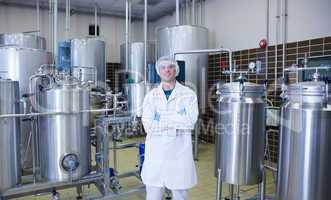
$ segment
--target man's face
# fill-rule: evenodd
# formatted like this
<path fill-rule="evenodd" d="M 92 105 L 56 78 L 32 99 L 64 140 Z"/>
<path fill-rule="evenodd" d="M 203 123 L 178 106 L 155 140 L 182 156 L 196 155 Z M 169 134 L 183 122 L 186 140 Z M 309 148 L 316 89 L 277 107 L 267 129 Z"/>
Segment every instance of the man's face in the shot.
<path fill-rule="evenodd" d="M 170 62 L 165 62 L 161 64 L 160 69 L 160 77 L 162 82 L 171 82 L 175 80 L 176 76 L 176 66 Z"/>

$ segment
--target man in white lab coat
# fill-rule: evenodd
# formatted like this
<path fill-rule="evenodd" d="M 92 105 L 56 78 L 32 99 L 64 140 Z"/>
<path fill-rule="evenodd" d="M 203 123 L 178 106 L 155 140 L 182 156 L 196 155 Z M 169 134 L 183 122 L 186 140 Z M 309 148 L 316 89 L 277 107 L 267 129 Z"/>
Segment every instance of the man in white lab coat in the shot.
<path fill-rule="evenodd" d="M 147 94 L 144 100 L 142 122 L 147 133 L 145 145 L 145 160 L 143 166 L 141 175 L 143 182 L 146 186 L 147 195 L 146 200 L 161 200 L 163 194 L 164 188 L 171 190 L 173 195 L 173 200 L 188 200 L 188 190 L 197 184 L 197 178 L 195 164 L 193 159 L 191 131 L 193 130 L 198 117 L 198 107 L 197 96 L 192 90 L 176 81 L 176 77 L 179 73 L 179 68 L 176 61 L 165 57 L 159 59 L 156 65 L 156 70 L 161 79 L 160 85 Z"/>

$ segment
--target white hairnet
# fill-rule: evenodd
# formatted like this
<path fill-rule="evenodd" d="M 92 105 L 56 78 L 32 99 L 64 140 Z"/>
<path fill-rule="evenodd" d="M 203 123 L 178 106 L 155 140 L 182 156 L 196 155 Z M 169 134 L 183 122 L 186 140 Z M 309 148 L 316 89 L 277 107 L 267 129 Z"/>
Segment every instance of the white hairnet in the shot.
<path fill-rule="evenodd" d="M 155 68 L 156 66 L 156 71 L 159 76 L 160 74 L 160 67 L 165 65 L 167 66 L 172 65 L 176 67 L 176 75 L 177 77 L 180 71 L 179 66 L 176 60 L 175 60 L 168 56 L 162 56 L 164 57 L 160 57 L 157 61 L 156 64 Z"/>

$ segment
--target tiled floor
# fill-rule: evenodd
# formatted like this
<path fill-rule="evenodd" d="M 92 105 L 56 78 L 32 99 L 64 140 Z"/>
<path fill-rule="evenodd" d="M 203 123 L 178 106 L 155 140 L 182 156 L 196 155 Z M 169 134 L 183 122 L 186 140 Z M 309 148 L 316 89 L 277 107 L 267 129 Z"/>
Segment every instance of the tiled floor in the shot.
<path fill-rule="evenodd" d="M 214 144 L 201 144 L 199 147 L 199 161 L 197 162 L 198 178 L 199 182 L 198 185 L 189 191 L 189 200 L 215 200 L 216 186 L 216 179 L 214 176 Z M 126 149 L 118 152 L 118 168 L 120 173 L 135 170 L 137 162 L 137 149 Z M 240 188 L 240 199 L 250 199 L 257 194 L 257 186 L 247 186 Z M 121 178 L 120 182 L 124 190 L 129 189 L 133 187 L 139 186 L 139 181 L 133 177 L 122 179 Z M 76 198 L 75 189 L 68 189 L 66 190 L 59 191 L 60 193 L 61 200 L 70 200 Z M 267 174 L 267 193 L 269 194 L 274 192 L 275 188 L 274 183 L 274 178 L 273 180 L 272 175 L 269 171 Z M 88 196 L 97 194 L 95 187 L 91 185 L 91 187 L 85 186 L 83 189 L 84 196 Z M 145 195 L 143 194 L 128 196 L 130 197 L 115 198 L 113 199 L 120 200 L 143 200 Z M 26 200 L 43 200 L 50 199 L 50 196 L 46 194 L 47 195 L 19 198 Z M 229 191 L 228 187 L 225 183 L 223 186 L 223 196 L 227 195 L 228 191 Z M 135 140 L 143 141 L 143 138 L 139 138 Z M 111 155 L 111 163 L 113 163 L 112 154 Z"/>

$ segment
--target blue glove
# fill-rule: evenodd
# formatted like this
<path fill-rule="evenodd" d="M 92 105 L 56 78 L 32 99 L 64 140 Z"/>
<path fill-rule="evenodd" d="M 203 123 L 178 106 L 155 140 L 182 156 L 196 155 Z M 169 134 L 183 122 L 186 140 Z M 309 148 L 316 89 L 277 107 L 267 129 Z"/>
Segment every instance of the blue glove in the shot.
<path fill-rule="evenodd" d="M 187 113 L 185 107 L 184 107 L 180 109 L 177 113 L 180 115 L 186 115 Z"/>
<path fill-rule="evenodd" d="M 159 122 L 160 120 L 160 114 L 157 112 L 155 112 L 154 115 L 154 119 L 152 119 Z"/>

